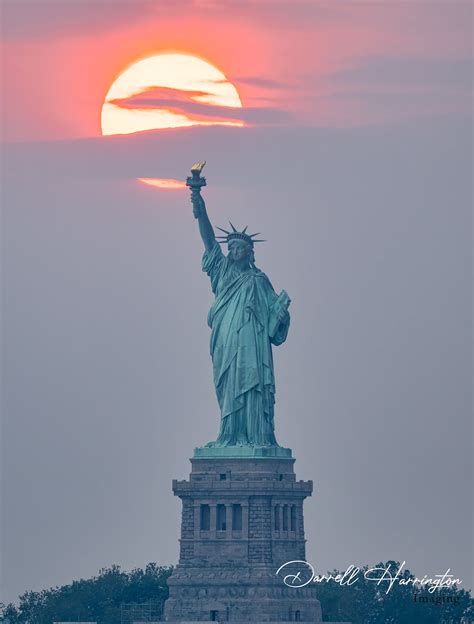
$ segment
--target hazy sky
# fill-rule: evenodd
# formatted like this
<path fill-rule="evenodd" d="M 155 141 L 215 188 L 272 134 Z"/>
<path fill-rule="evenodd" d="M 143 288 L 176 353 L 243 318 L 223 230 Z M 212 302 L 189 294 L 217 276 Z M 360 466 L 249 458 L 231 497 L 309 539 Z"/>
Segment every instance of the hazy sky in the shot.
<path fill-rule="evenodd" d="M 292 2 L 198 2 L 2 2 L 3 344 L 2 599 L 13 600 L 26 589 L 40 589 L 94 574 L 114 562 L 126 567 L 177 562 L 181 502 L 171 494 L 171 480 L 188 476 L 193 448 L 217 437 L 219 413 L 213 387 L 206 318 L 213 295 L 200 266 L 202 247 L 186 190 L 165 191 L 139 184 L 137 177 L 185 178 L 193 161 L 207 158 L 205 196 L 212 222 L 225 227 L 228 220 L 264 234 L 255 259 L 278 291 L 286 288 L 292 299 L 292 322 L 287 343 L 274 350 L 277 388 L 276 429 L 278 442 L 294 450 L 297 478 L 315 480 L 315 493 L 305 504 L 307 555 L 318 571 L 397 558 L 419 576 L 451 571 L 472 586 L 471 263 L 471 11 L 471 2 Z M 99 116 L 104 96 L 116 76 L 133 61 L 164 49 L 197 54 L 219 67 L 240 92 L 248 127 L 173 129 L 124 136 L 100 137 Z"/>

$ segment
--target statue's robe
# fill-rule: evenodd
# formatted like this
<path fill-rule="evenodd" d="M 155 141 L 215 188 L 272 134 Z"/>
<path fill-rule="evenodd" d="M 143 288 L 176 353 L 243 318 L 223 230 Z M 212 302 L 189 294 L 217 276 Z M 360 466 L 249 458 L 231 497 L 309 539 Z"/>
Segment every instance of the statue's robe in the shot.
<path fill-rule="evenodd" d="M 274 433 L 274 419 L 275 385 L 272 352 L 272 345 L 280 345 L 286 340 L 289 326 L 289 317 L 280 323 L 274 337 L 269 336 L 269 325 L 277 296 L 267 276 L 255 267 L 241 272 L 229 257 L 224 255 L 219 244 L 215 243 L 211 250 L 204 253 L 202 267 L 209 276 L 215 299 L 208 316 L 208 324 L 211 329 L 210 349 L 213 365 L 214 382 L 221 413 L 221 426 L 218 438 L 210 446 L 247 445 L 264 446 L 277 445 Z"/>

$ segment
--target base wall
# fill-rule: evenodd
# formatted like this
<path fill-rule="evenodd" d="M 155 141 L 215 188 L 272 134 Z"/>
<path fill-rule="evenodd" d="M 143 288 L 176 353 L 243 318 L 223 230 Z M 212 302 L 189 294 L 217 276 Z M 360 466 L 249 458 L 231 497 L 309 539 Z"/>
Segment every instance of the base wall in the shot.
<path fill-rule="evenodd" d="M 312 493 L 313 485 L 311 481 L 297 481 L 293 470 L 294 459 L 277 457 L 259 458 L 203 458 L 193 457 L 189 481 L 173 481 L 173 493 L 181 498 L 183 505 L 179 563 L 169 580 L 170 597 L 165 604 L 164 620 L 178 622 L 228 621 L 235 622 L 284 622 L 295 621 L 316 623 L 321 621 L 321 610 L 314 585 L 296 589 L 287 587 L 276 574 L 279 567 L 288 561 L 305 559 L 303 500 Z"/>

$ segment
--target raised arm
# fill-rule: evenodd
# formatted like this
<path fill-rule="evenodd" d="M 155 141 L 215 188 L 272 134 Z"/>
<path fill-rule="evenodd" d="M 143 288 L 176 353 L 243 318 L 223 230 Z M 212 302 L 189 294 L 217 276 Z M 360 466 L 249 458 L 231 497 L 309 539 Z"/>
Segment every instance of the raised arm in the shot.
<path fill-rule="evenodd" d="M 198 221 L 200 234 L 207 252 L 211 251 L 214 245 L 218 244 L 216 241 L 214 231 L 211 223 L 207 214 L 205 203 L 199 191 L 192 190 L 191 199 L 193 206 L 193 212 L 195 217 Z"/>

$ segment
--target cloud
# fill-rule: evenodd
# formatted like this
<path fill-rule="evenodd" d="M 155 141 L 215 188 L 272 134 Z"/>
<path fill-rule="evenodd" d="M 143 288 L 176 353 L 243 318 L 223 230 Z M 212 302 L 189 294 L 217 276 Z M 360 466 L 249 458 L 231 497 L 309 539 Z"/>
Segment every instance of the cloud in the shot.
<path fill-rule="evenodd" d="M 381 127 L 344 129 L 344 131 L 327 128 L 294 127 L 258 128 L 230 128 L 214 126 L 210 127 L 177 128 L 105 137 L 64 141 L 10 144 L 4 146 L 4 174 L 20 180 L 25 170 L 29 177 L 42 180 L 47 176 L 62 179 L 98 178 L 104 180 L 142 177 L 184 179 L 192 162 L 201 158 L 206 159 L 208 172 L 215 181 L 223 185 L 240 185 L 242 179 L 257 183 L 261 178 L 271 179 L 290 169 L 294 184 L 309 183 L 308 175 L 314 170 L 316 160 L 319 175 L 326 175 L 329 167 L 337 167 L 337 160 L 328 152 L 325 157 L 319 150 L 331 139 L 332 145 L 349 144 L 353 141 L 366 141 L 368 151 L 384 137 L 388 129 Z M 432 137 L 430 127 L 425 131 L 418 128 L 421 143 L 436 143 L 439 134 L 446 142 L 463 137 L 465 120 L 460 119 L 456 130 L 441 123 Z M 400 131 L 392 127 L 390 136 L 395 140 Z M 258 165 L 256 170 L 253 155 L 257 145 Z M 410 126 L 406 125 L 404 131 L 409 136 Z M 357 157 L 355 152 L 346 158 Z M 234 171 L 240 171 L 237 179 Z M 400 166 L 404 161 L 400 155 Z"/>
<path fill-rule="evenodd" d="M 27 1 L 5 0 L 2 7 L 2 36 L 6 39 L 39 38 L 89 33 L 96 31 L 112 30 L 121 25 L 133 22 L 141 22 L 148 13 L 157 13 L 157 5 L 150 0 L 136 0 L 132 3 L 121 1 L 104 0 L 61 2 L 57 0 L 33 0 Z"/>
<path fill-rule="evenodd" d="M 289 122 L 293 119 L 293 115 L 287 111 L 271 107 L 248 107 L 242 108 L 219 106 L 192 101 L 190 98 L 208 94 L 198 91 L 187 91 L 163 87 L 156 87 L 135 95 L 129 98 L 113 100 L 110 103 L 120 107 L 133 109 L 137 108 L 144 109 L 148 108 L 169 110 L 175 113 L 185 114 L 195 119 L 203 118 L 207 119 L 212 118 L 216 120 L 242 120 L 250 123 L 270 125 Z"/>
<path fill-rule="evenodd" d="M 334 111 L 350 111 L 349 117 L 357 123 L 381 123 L 412 118 L 421 118 L 428 115 L 443 117 L 455 114 L 469 115 L 472 107 L 472 65 L 469 59 L 446 59 L 373 57 L 355 62 L 351 66 L 328 74 L 325 89 L 314 94 L 313 102 L 323 108 L 329 106 Z"/>
<path fill-rule="evenodd" d="M 453 87 L 468 88 L 472 87 L 472 59 L 415 58 L 396 58 L 378 57 L 361 60 L 351 67 L 333 72 L 330 78 L 336 83 L 354 85 L 384 85 L 388 84 L 400 86 L 409 86 L 420 85 L 426 88 L 439 86 L 445 88 Z"/>
<path fill-rule="evenodd" d="M 7 39 L 39 38 L 89 33 L 113 30 L 124 25 L 148 23 L 150 19 L 180 18 L 184 21 L 190 18 L 219 19 L 230 20 L 239 18 L 253 22 L 263 20 L 267 26 L 279 28 L 284 25 L 297 29 L 316 21 L 320 25 L 335 23 L 341 19 L 350 20 L 352 14 L 347 7 L 336 7 L 327 2 L 321 2 L 316 5 L 302 0 L 294 0 L 291 11 L 287 11 L 287 3 L 282 0 L 272 0 L 268 2 L 232 0 L 221 1 L 207 0 L 162 0 L 158 2 L 153 0 L 71 0 L 67 2 L 59 0 L 2 0 L 2 36 Z"/>
<path fill-rule="evenodd" d="M 260 87 L 270 89 L 280 90 L 294 88 L 294 85 L 287 84 L 279 81 L 267 78 L 255 76 L 249 76 L 247 77 L 238 77 L 232 78 L 232 82 L 234 82 L 252 86 Z"/>
<path fill-rule="evenodd" d="M 309 19 L 317 19 L 319 23 L 332 23 L 345 17 L 349 20 L 352 13 L 349 6 L 321 0 L 316 3 L 306 0 L 293 0 L 290 11 L 287 0 L 227 0 L 223 2 L 219 0 L 194 0 L 192 4 L 194 9 L 206 13 L 221 14 L 222 16 L 245 17 L 256 19 L 264 19 L 267 24 L 297 24 Z"/>

